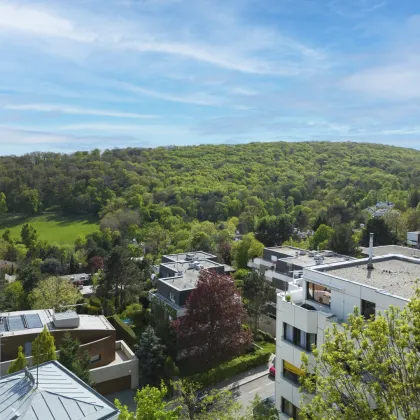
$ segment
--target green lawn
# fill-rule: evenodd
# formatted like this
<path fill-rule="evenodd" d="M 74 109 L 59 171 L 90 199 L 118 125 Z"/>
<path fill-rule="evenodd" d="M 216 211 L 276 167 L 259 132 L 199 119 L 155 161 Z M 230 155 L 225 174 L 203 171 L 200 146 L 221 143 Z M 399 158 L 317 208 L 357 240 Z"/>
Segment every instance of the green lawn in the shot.
<path fill-rule="evenodd" d="M 28 223 L 32 225 L 38 232 L 41 240 L 46 240 L 51 243 L 65 244 L 69 244 L 73 245 L 75 240 L 78 235 L 86 235 L 98 229 L 98 219 L 88 216 L 64 216 L 54 213 L 49 213 L 35 216 L 15 215 L 6 215 L 0 218 L 0 234 L 1 236 L 6 228 L 10 229 L 14 237 L 20 237 L 20 232 L 23 224 Z"/>

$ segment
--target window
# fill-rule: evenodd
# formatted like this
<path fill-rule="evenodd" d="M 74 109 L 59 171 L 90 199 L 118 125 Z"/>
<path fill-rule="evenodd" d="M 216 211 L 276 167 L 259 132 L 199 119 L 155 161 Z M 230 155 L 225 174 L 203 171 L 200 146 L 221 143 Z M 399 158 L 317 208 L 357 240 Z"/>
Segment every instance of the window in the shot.
<path fill-rule="evenodd" d="M 284 323 L 284 340 L 289 342 L 306 351 L 311 352 L 312 350 L 312 345 L 316 346 L 317 338 L 317 334 L 307 333 L 301 330 L 286 323 Z"/>
<path fill-rule="evenodd" d="M 321 285 L 309 282 L 307 282 L 307 299 L 310 300 L 329 306 L 330 306 L 331 300 L 331 289 Z"/>
<path fill-rule="evenodd" d="M 32 354 L 32 342 L 25 342 L 24 345 L 24 349 L 25 357 L 30 357 Z"/>
<path fill-rule="evenodd" d="M 300 382 L 299 380 L 304 374 L 304 372 L 299 368 L 283 360 L 283 377 L 287 379 L 293 383 L 298 386 L 300 386 Z"/>
<path fill-rule="evenodd" d="M 300 415 L 300 410 L 286 399 L 282 397 L 281 404 L 281 409 L 283 414 L 285 414 L 294 420 L 303 420 L 303 416 Z"/>
<path fill-rule="evenodd" d="M 375 303 L 369 301 L 363 300 L 362 299 L 361 306 L 361 313 L 364 317 L 367 320 L 371 318 L 371 317 L 375 317 L 375 310 L 376 306 Z"/>
<path fill-rule="evenodd" d="M 101 355 L 96 355 L 92 357 L 91 356 L 90 363 L 94 363 L 100 361 L 101 359 Z"/>
<path fill-rule="evenodd" d="M 169 299 L 173 302 L 175 302 L 175 297 L 173 293 L 171 292 L 169 295 Z"/>

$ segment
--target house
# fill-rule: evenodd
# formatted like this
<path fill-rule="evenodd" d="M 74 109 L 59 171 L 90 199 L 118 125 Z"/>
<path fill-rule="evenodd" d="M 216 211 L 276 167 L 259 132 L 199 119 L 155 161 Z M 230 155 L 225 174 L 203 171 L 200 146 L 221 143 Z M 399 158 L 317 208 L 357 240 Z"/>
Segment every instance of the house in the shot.
<path fill-rule="evenodd" d="M 156 269 L 159 277 L 154 279 L 157 291 L 150 293 L 150 300 L 155 304 L 161 305 L 171 320 L 185 315 L 186 311 L 185 305 L 191 293 L 196 287 L 199 275 L 201 270 L 214 270 L 220 274 L 229 274 L 233 269 L 227 265 L 216 263 L 216 256 L 200 251 L 195 252 L 166 255 L 162 256 L 162 262 Z"/>
<path fill-rule="evenodd" d="M 376 205 L 367 208 L 368 213 L 369 212 L 371 216 L 376 218 L 378 217 L 382 217 L 386 214 L 394 209 L 395 205 L 394 203 L 390 202 L 377 202 Z"/>
<path fill-rule="evenodd" d="M 420 277 L 420 259 L 406 254 L 406 248 L 392 247 L 393 253 L 385 254 L 386 250 L 373 249 L 373 238 L 369 257 L 356 260 L 340 261 L 329 264 L 312 265 L 304 268 L 299 284 L 294 284 L 291 279 L 288 291 L 282 291 L 277 294 L 277 316 L 276 369 L 275 384 L 276 406 L 281 412 L 281 419 L 298 418 L 301 401 L 299 378 L 302 374 L 301 367 L 301 352 L 307 352 L 310 364 L 315 362 L 311 351 L 311 344 L 322 347 L 325 331 L 335 323 L 340 324 L 346 321 L 348 315 L 353 313 L 354 307 L 358 307 L 361 313 L 366 319 L 380 311 L 383 312 L 391 305 L 403 308 L 413 296 L 416 279 Z M 290 295 L 291 301 L 286 300 L 286 295 Z"/>
<path fill-rule="evenodd" d="M 47 419 L 52 420 L 75 419 L 81 420 L 85 419 L 94 420 L 117 420 L 119 413 L 116 407 L 68 370 L 57 361 L 50 361 L 34 367 L 12 374 L 0 378 L 0 419 L 5 420 L 18 420 Z"/>
<path fill-rule="evenodd" d="M 324 264 L 329 264 L 342 261 L 354 260 L 354 258 L 338 254 L 332 251 L 311 251 L 289 246 L 281 247 L 272 247 L 264 248 L 262 257 L 254 259 L 248 262 L 248 267 L 266 274 L 265 275 L 266 279 L 272 283 L 273 287 L 279 290 L 286 291 L 295 286 L 300 284 L 300 278 L 302 277 L 304 268 Z"/>
<path fill-rule="evenodd" d="M 0 313 L 0 338 L 1 344 L 0 374 L 5 375 L 11 363 L 16 357 L 18 347 L 22 346 L 29 365 L 32 365 L 32 343 L 45 326 L 53 336 L 57 349 L 65 333 L 68 332 L 81 343 L 81 348 L 89 353 L 91 360 L 91 367 L 90 374 L 97 390 L 104 394 L 115 392 L 123 389 L 136 388 L 138 384 L 138 359 L 124 341 L 117 341 L 115 329 L 104 316 L 88 315 L 80 315 L 72 311 L 57 313 L 52 309 L 46 310 L 37 310 L 19 311 L 7 313 Z"/>

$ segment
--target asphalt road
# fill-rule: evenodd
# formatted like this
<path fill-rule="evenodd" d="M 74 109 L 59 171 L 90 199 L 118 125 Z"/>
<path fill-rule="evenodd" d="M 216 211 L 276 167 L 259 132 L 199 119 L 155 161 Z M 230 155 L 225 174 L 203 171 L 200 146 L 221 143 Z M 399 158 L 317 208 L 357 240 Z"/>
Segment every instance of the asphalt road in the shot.
<path fill-rule="evenodd" d="M 275 393 L 275 383 L 274 378 L 269 378 L 268 374 L 264 376 L 253 381 L 243 385 L 231 391 L 235 398 L 243 407 L 242 411 L 244 412 L 246 408 L 253 400 L 257 394 L 258 394 L 261 399 L 263 399 Z"/>

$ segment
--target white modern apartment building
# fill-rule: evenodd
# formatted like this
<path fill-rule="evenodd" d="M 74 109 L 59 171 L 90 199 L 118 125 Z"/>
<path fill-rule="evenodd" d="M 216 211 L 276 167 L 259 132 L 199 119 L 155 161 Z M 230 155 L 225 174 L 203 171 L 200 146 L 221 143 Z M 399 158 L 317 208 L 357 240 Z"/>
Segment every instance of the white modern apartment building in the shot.
<path fill-rule="evenodd" d="M 367 318 L 379 311 L 383 312 L 391 305 L 403 308 L 413 296 L 416 279 L 420 279 L 420 259 L 405 247 L 400 254 L 397 246 L 372 248 L 369 257 L 363 259 L 343 261 L 305 267 L 298 282 L 291 280 L 286 291 L 280 291 L 277 296 L 277 313 L 276 372 L 275 383 L 276 407 L 280 410 L 282 419 L 300 419 L 299 410 L 301 404 L 302 396 L 299 390 L 299 377 L 302 373 L 301 369 L 301 352 L 307 352 L 310 362 L 313 357 L 310 350 L 313 343 L 320 348 L 324 341 L 324 332 L 335 323 L 340 323 L 346 320 L 349 314 L 353 313 L 355 306 Z"/>

